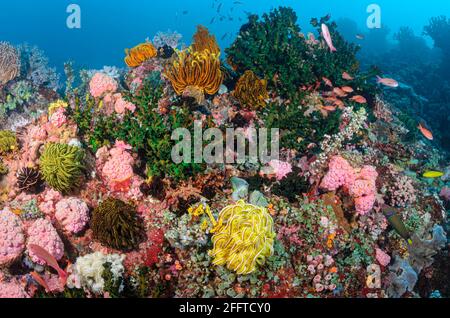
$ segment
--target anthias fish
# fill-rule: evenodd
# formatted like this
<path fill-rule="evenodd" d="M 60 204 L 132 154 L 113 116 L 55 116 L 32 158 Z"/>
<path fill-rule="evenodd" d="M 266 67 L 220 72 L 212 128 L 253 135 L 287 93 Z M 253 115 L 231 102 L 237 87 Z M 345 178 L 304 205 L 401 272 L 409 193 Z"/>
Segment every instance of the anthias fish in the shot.
<path fill-rule="evenodd" d="M 343 72 L 342 77 L 344 80 L 352 80 L 354 79 L 351 75 L 346 72 Z"/>
<path fill-rule="evenodd" d="M 337 50 L 334 46 L 332 41 L 331 34 L 330 34 L 328 26 L 324 24 L 322 24 L 322 34 L 327 44 L 330 49 L 331 52 L 336 52 Z"/>
<path fill-rule="evenodd" d="M 352 96 L 351 100 L 357 103 L 363 104 L 367 103 L 366 97 L 365 99 L 363 96 L 357 95 L 353 97 Z"/>
<path fill-rule="evenodd" d="M 389 87 L 396 88 L 399 86 L 399 83 L 395 80 L 391 78 L 382 78 L 379 76 L 377 76 L 377 83 L 382 84 Z"/>
<path fill-rule="evenodd" d="M 427 139 L 432 141 L 434 138 L 432 132 L 428 129 L 426 128 L 420 123 L 418 127 L 419 131 L 422 133 L 425 138 L 427 138 Z"/>

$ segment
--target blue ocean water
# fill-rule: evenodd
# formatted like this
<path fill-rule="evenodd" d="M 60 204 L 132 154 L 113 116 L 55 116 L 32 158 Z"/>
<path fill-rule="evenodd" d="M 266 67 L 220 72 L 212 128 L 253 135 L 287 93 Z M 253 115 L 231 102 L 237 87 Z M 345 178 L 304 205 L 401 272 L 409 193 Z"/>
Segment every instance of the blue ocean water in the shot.
<path fill-rule="evenodd" d="M 52 65 L 61 70 L 64 62 L 68 60 L 75 61 L 78 67 L 98 68 L 104 65 L 112 65 L 123 66 L 124 48 L 132 47 L 148 38 L 152 39 L 157 31 L 175 30 L 182 34 L 188 44 L 197 24 L 205 24 L 217 36 L 223 48 L 228 46 L 233 40 L 241 24 L 245 22 L 248 12 L 260 14 L 280 5 L 293 7 L 299 16 L 299 23 L 307 32 L 310 18 L 331 14 L 334 20 L 345 17 L 355 20 L 364 31 L 367 15 L 366 8 L 374 2 L 382 8 L 382 23 L 395 30 L 402 26 L 409 26 L 419 35 L 431 16 L 445 15 L 450 16 L 450 4 L 448 0 L 412 1 L 372 0 L 246 0 L 180 0 L 162 1 L 140 0 L 57 0 L 22 0 L 18 1 L 0 1 L 0 40 L 17 44 L 25 42 L 38 46 L 46 52 Z M 70 29 L 65 25 L 68 14 L 65 9 L 71 4 L 78 4 L 81 9 L 81 29 Z M 219 14 L 225 17 L 223 21 L 219 21 Z M 216 16 L 215 22 L 210 25 L 211 19 Z"/>

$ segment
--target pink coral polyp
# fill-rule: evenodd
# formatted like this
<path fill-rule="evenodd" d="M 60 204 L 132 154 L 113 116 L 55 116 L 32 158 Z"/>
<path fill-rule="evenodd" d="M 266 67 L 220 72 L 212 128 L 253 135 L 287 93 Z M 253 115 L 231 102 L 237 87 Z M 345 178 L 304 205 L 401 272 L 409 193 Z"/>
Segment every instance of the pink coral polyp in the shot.
<path fill-rule="evenodd" d="M 55 257 L 55 259 L 59 260 L 63 257 L 64 253 L 64 247 L 63 243 L 56 230 L 53 226 L 51 222 L 46 219 L 37 219 L 28 229 L 28 245 L 32 244 L 37 245 L 43 248 Z M 41 265 L 45 265 L 45 261 L 40 258 L 29 250 L 29 255 L 33 262 Z"/>
<path fill-rule="evenodd" d="M 0 298 L 30 298 L 30 297 L 26 292 L 23 287 L 18 281 L 14 280 L 13 280 L 9 282 L 0 282 Z"/>
<path fill-rule="evenodd" d="M 4 266 L 9 264 L 17 259 L 22 253 L 25 247 L 25 239 L 22 222 L 19 217 L 7 209 L 0 212 L 0 266 Z"/>
<path fill-rule="evenodd" d="M 59 223 L 63 226 L 66 231 L 72 233 L 76 234 L 82 231 L 86 225 L 89 221 L 89 209 L 86 203 L 80 199 L 74 198 L 69 198 L 59 201 L 56 205 L 56 210 L 55 217 Z"/>
<path fill-rule="evenodd" d="M 371 166 L 365 166 L 361 169 L 359 171 L 355 169 L 343 158 L 339 156 L 335 156 L 330 160 L 328 172 L 321 182 L 321 188 L 325 189 L 328 191 L 335 191 L 341 187 L 347 190 L 350 195 L 354 198 L 356 212 L 361 215 L 367 214 L 373 207 L 376 201 L 376 181 L 378 174 L 375 168 Z"/>

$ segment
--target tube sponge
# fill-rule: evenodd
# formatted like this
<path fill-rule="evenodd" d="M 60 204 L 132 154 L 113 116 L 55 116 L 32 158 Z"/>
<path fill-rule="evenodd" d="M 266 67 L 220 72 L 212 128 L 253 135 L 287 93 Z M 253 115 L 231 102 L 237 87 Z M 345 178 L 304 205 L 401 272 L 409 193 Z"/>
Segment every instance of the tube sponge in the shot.
<path fill-rule="evenodd" d="M 80 148 L 74 146 L 70 146 L 66 144 L 49 143 L 45 147 L 43 153 L 40 158 L 40 170 L 44 180 L 54 189 L 61 192 L 66 192 L 78 185 L 82 174 L 84 154 Z"/>
<path fill-rule="evenodd" d="M 267 257 L 271 256 L 273 252 L 274 239 L 276 235 L 274 231 L 273 219 L 265 208 L 248 204 L 241 200 L 235 204 L 226 207 L 219 213 L 219 219 L 215 228 L 215 233 L 212 238 L 213 248 L 210 252 L 210 256 L 214 258 L 213 265 L 226 265 L 228 269 L 232 270 L 243 275 L 250 274 L 256 270 L 257 265 L 263 265 Z"/>

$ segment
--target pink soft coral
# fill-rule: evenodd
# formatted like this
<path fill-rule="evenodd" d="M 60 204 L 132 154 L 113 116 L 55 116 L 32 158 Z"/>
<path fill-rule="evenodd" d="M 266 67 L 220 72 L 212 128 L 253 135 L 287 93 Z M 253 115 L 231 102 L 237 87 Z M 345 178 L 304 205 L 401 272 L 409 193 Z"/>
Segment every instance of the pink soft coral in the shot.
<path fill-rule="evenodd" d="M 381 265 L 384 267 L 385 267 L 390 264 L 391 258 L 387 253 L 382 250 L 378 248 L 376 248 L 376 258 L 380 265 Z"/>
<path fill-rule="evenodd" d="M 355 202 L 355 208 L 357 213 L 361 215 L 365 215 L 372 209 L 376 199 L 376 181 L 378 174 L 373 166 L 365 166 L 361 169 L 359 171 L 355 169 L 343 158 L 339 156 L 334 156 L 329 163 L 329 170 L 327 174 L 323 179 L 320 187 L 329 191 L 334 191 L 343 186 L 353 198 Z"/>
<path fill-rule="evenodd" d="M 0 266 L 7 265 L 16 260 L 22 253 L 25 247 L 25 239 L 22 222 L 19 217 L 7 209 L 0 211 Z"/>
<path fill-rule="evenodd" d="M 322 179 L 321 187 L 330 191 L 334 191 L 343 186 L 347 186 L 352 185 L 355 179 L 355 175 L 353 167 L 343 158 L 339 156 L 335 156 L 330 160 L 329 167 L 329 171 L 326 176 Z"/>
<path fill-rule="evenodd" d="M 51 223 L 51 222 L 46 219 L 37 219 L 28 229 L 28 240 L 27 245 L 33 244 L 41 247 L 54 256 L 58 261 L 62 258 L 64 254 L 64 246 L 62 241 L 57 232 Z M 41 265 L 45 265 L 45 261 L 40 258 L 29 250 L 29 254 L 33 262 L 37 263 Z"/>
<path fill-rule="evenodd" d="M 59 128 L 64 125 L 67 121 L 67 118 L 65 114 L 65 110 L 64 108 L 60 108 L 52 114 L 50 118 L 50 120 L 51 124 L 57 128 Z"/>
<path fill-rule="evenodd" d="M 125 101 L 120 93 L 119 95 L 115 102 L 115 109 L 116 113 L 121 114 L 123 114 L 128 110 L 133 113 L 136 109 L 136 107 L 133 103 Z"/>
<path fill-rule="evenodd" d="M 103 73 L 96 73 L 92 78 L 90 82 L 90 92 L 93 97 L 98 98 L 99 98 L 105 95 L 105 94 L 112 93 L 116 92 L 118 88 L 118 85 L 116 81 L 111 77 Z"/>
<path fill-rule="evenodd" d="M 78 198 L 71 198 L 63 199 L 56 204 L 56 210 L 55 217 L 58 222 L 63 226 L 66 231 L 76 234 L 83 230 L 86 225 L 89 221 L 89 209 L 86 203 Z"/>
<path fill-rule="evenodd" d="M 292 166 L 290 163 L 281 161 L 279 160 L 270 160 L 269 165 L 273 170 L 276 176 L 276 180 L 281 180 L 287 176 L 288 174 L 292 172 Z"/>
<path fill-rule="evenodd" d="M 115 147 L 109 151 L 110 158 L 107 160 L 102 169 L 102 175 L 106 181 L 113 191 L 123 192 L 127 192 L 130 188 L 132 179 L 134 175 L 132 166 L 134 162 L 134 160 L 130 153 L 126 150 L 132 148 L 123 142 L 117 141 Z"/>

